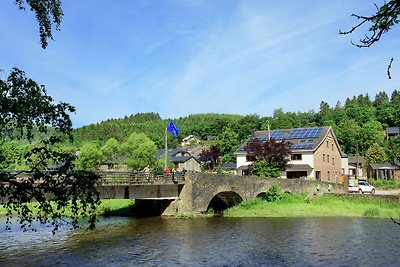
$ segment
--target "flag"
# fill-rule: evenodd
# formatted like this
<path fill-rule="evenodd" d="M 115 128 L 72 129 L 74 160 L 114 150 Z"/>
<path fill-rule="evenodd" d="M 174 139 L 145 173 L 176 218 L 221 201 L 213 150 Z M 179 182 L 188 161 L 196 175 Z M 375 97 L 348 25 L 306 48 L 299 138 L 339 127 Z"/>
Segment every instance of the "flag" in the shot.
<path fill-rule="evenodd" d="M 180 129 L 177 125 L 176 126 L 172 120 L 171 119 L 167 128 L 167 130 L 171 133 L 176 137 L 178 137 L 178 136 Z"/>

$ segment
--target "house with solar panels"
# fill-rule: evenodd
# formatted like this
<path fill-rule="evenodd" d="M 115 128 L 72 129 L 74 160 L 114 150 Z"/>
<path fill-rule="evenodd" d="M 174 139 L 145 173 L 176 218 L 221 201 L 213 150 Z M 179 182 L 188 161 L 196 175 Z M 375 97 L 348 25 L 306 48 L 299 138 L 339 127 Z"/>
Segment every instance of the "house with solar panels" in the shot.
<path fill-rule="evenodd" d="M 341 150 L 332 128 L 330 127 L 316 127 L 314 128 L 306 128 L 284 129 L 265 131 L 254 131 L 252 138 L 258 138 L 262 140 L 274 139 L 278 141 L 283 140 L 290 142 L 291 151 L 289 163 L 286 170 L 282 172 L 282 178 L 294 178 L 315 179 L 323 181 L 339 182 L 342 175 L 349 166 L 345 166 L 347 161 L 343 158 Z M 242 175 L 246 174 L 248 166 L 253 163 L 246 160 L 245 142 L 236 152 L 237 160 L 237 173 Z"/>

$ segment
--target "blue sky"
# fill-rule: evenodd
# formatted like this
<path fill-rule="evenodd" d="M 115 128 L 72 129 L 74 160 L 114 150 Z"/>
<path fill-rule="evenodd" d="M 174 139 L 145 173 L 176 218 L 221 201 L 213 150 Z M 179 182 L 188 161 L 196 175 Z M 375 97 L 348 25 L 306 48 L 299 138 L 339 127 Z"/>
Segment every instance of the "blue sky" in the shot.
<path fill-rule="evenodd" d="M 374 11 L 373 3 L 382 1 L 353 0 L 311 1 L 233 0 L 107 0 L 63 0 L 64 15 L 60 32 L 54 32 L 54 41 L 50 41 L 47 50 L 42 50 L 39 41 L 38 26 L 32 12 L 28 10 L 24 12 L 19 11 L 13 0 L 0 1 L 0 69 L 4 70 L 2 79 L 14 66 L 25 70 L 28 76 L 45 85 L 49 94 L 57 100 L 70 103 L 78 109 L 72 116 L 74 128 L 141 112 L 158 112 L 162 118 L 177 118 L 199 113 L 257 114 L 270 117 L 275 109 L 281 108 L 285 111 L 318 111 L 320 102 L 325 101 L 332 105 L 339 101 L 343 103 L 346 97 L 368 93 L 373 99 L 377 92 L 399 90 L 400 74 L 400 27 L 396 27 L 371 48 L 360 49 L 351 45 L 350 40 L 356 41 L 365 34 L 362 30 L 350 36 L 338 35 L 339 29 L 346 30 L 358 21 L 349 16 L 353 13 L 368 15 Z M 394 57 L 391 80 L 385 75 L 390 57 Z"/>

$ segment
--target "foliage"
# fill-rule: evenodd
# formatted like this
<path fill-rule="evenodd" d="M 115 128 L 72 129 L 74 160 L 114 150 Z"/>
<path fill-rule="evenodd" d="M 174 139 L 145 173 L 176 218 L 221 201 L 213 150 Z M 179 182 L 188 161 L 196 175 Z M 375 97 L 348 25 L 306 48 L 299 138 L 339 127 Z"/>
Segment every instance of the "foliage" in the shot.
<path fill-rule="evenodd" d="M 41 44 L 44 50 L 48 44 L 47 39 L 53 39 L 52 30 L 52 26 L 54 23 L 56 30 L 60 30 L 60 25 L 63 15 L 64 15 L 61 6 L 61 0 L 39 0 L 41 1 L 33 0 L 14 0 L 21 10 L 25 10 L 25 3 L 30 6 L 30 10 L 35 12 L 36 18 L 39 24 L 39 29 Z"/>
<path fill-rule="evenodd" d="M 390 189 L 399 189 L 400 187 L 400 181 L 399 181 L 396 179 L 391 179 L 387 180 L 383 179 L 369 179 L 368 182 L 375 187 L 383 190 Z"/>
<path fill-rule="evenodd" d="M 110 138 L 104 145 L 101 149 L 102 152 L 106 160 L 114 164 L 117 163 L 118 163 L 118 156 L 120 148 L 120 145 L 118 141 L 114 138 Z"/>
<path fill-rule="evenodd" d="M 400 135 L 393 138 L 392 138 L 389 140 L 387 152 L 389 159 L 392 163 L 397 163 L 397 165 L 400 161 Z"/>
<path fill-rule="evenodd" d="M 14 68 L 5 81 L 0 79 L 0 125 L 1 147 L 0 165 L 4 168 L 12 165 L 8 160 L 9 155 L 18 161 L 17 165 L 29 167 L 28 171 L 9 172 L 4 170 L 0 170 L 0 196 L 2 200 L 2 205 L 7 208 L 8 223 L 10 223 L 10 217 L 14 214 L 18 215 L 21 227 L 25 229 L 30 227 L 33 221 L 44 223 L 52 222 L 54 232 L 66 221 L 65 214 L 67 207 L 72 211 L 68 221 L 74 227 L 79 227 L 79 220 L 85 217 L 89 219 L 90 228 L 94 228 L 96 217 L 95 210 L 99 200 L 98 194 L 95 188 L 98 176 L 88 172 L 72 172 L 75 155 L 64 151 L 59 146 L 60 142 L 67 140 L 72 140 L 72 125 L 69 114 L 75 111 L 74 107 L 66 103 L 55 104 L 51 97 L 47 95 L 45 87 L 26 77 L 24 71 Z M 29 202 L 35 202 L 40 213 L 34 214 Z M 10 142 L 6 140 L 25 140 L 23 146 L 16 146 L 16 141 Z M 34 133 L 37 141 L 33 144 Z"/>
<path fill-rule="evenodd" d="M 126 159 L 126 163 L 129 168 L 135 170 L 141 170 L 148 165 L 152 165 L 155 161 L 155 156 L 157 149 L 154 143 L 143 133 L 132 133 L 128 138 L 121 146 L 121 151 Z"/>
<path fill-rule="evenodd" d="M 218 144 L 210 147 L 210 149 L 203 149 L 201 153 L 199 155 L 199 159 L 203 164 L 203 168 L 205 168 L 207 170 L 214 170 L 216 166 L 218 166 L 220 162 L 220 147 Z"/>
<path fill-rule="evenodd" d="M 277 166 L 281 170 L 285 170 L 287 164 L 289 160 L 290 151 L 290 143 L 286 141 L 279 142 L 274 139 L 263 141 L 257 138 L 253 138 L 245 144 L 245 149 L 247 153 L 246 158 L 247 161 L 257 162 L 264 161 L 268 162 L 271 166 Z"/>
<path fill-rule="evenodd" d="M 79 154 L 75 162 L 76 166 L 77 169 L 82 170 L 95 170 L 98 165 L 104 161 L 104 156 L 102 152 L 97 146 L 96 144 L 92 143 L 85 143 L 81 148 L 79 152 Z"/>
<path fill-rule="evenodd" d="M 252 168 L 252 174 L 257 176 L 261 176 L 268 177 L 277 178 L 281 176 L 281 171 L 279 167 L 274 163 L 267 162 L 266 160 L 260 160 L 262 161 L 255 162 L 253 163 Z"/>
<path fill-rule="evenodd" d="M 379 144 L 375 143 L 367 150 L 367 151 L 364 158 L 365 161 L 365 165 L 368 166 L 371 164 L 380 163 L 384 163 L 388 161 L 388 158 L 384 150 Z"/>
<path fill-rule="evenodd" d="M 279 185 L 273 184 L 268 190 L 266 193 L 266 200 L 269 202 L 274 202 L 281 199 L 283 195 L 283 193 Z"/>
<path fill-rule="evenodd" d="M 358 47 L 369 47 L 373 44 L 379 41 L 382 35 L 388 32 L 393 26 L 399 22 L 398 17 L 400 13 L 400 0 L 391 0 L 386 2 L 379 7 L 375 5 L 377 9 L 376 13 L 370 16 L 365 16 L 354 14 L 351 15 L 360 21 L 357 25 L 353 26 L 350 30 L 346 31 L 340 31 L 340 34 L 348 34 L 352 33 L 360 27 L 365 24 L 370 24 L 369 29 L 370 35 L 365 34 L 364 38 L 359 40 L 358 44 L 352 43 Z"/>
<path fill-rule="evenodd" d="M 231 128 L 225 128 L 221 136 L 220 140 L 221 152 L 223 156 L 223 162 L 236 162 L 236 157 L 233 153 L 238 149 L 241 144 L 240 142 L 238 133 L 234 132 Z"/>

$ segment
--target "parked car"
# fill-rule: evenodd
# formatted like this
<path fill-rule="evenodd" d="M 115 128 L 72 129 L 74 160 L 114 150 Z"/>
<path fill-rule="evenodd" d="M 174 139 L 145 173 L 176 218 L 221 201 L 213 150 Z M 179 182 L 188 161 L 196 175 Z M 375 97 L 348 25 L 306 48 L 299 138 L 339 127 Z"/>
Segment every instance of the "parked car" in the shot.
<path fill-rule="evenodd" d="M 375 194 L 375 188 L 367 182 L 365 181 L 359 181 L 358 185 L 359 189 L 358 192 L 363 194 L 364 192 L 368 192 L 372 194 Z"/>
<path fill-rule="evenodd" d="M 359 188 L 358 184 L 352 184 L 354 185 L 349 185 L 348 190 L 349 193 L 357 193 L 359 192 Z"/>

